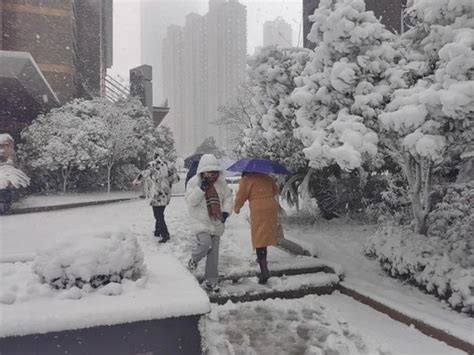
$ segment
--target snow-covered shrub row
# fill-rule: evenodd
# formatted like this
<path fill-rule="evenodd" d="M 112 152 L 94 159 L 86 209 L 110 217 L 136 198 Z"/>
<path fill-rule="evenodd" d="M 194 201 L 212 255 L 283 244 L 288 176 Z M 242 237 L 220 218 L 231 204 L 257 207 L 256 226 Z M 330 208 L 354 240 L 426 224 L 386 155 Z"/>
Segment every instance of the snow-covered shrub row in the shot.
<path fill-rule="evenodd" d="M 414 233 L 410 228 L 386 224 L 367 240 L 365 247 L 365 253 L 370 256 L 375 257 L 392 276 L 401 277 L 410 281 L 442 299 L 446 299 L 452 308 L 474 315 L 474 182 L 464 184 L 458 184 L 449 187 L 443 199 L 430 214 L 428 218 L 430 226 L 428 236 Z"/>
<path fill-rule="evenodd" d="M 112 179 L 112 184 L 115 189 L 120 190 L 128 190 L 130 187 L 132 182 L 136 177 L 140 171 L 134 164 L 124 164 L 117 167 L 114 172 Z"/>
<path fill-rule="evenodd" d="M 67 242 L 41 252 L 34 260 L 33 269 L 43 281 L 59 289 L 68 289 L 75 286 L 81 288 L 87 285 L 94 288 L 111 283 L 119 283 L 124 279 L 137 280 L 145 270 L 143 253 L 135 237 L 123 232 L 119 233 L 104 233 L 72 242 Z"/>
<path fill-rule="evenodd" d="M 23 144 L 19 145 L 19 157 L 33 180 L 36 190 L 51 190 L 58 189 L 58 183 L 61 183 L 63 193 L 68 188 L 80 188 L 82 181 L 97 181 L 97 184 L 89 184 L 89 188 L 96 188 L 104 184 L 110 192 L 114 169 L 123 164 L 135 164 L 139 168 L 151 158 L 156 147 L 161 146 L 171 158 L 175 157 L 174 142 L 170 129 L 162 125 L 155 129 L 148 110 L 136 98 L 126 99 L 114 103 L 97 98 L 92 100 L 77 99 L 36 118 L 22 133 Z M 95 177 L 98 173 L 102 174 L 101 178 Z"/>

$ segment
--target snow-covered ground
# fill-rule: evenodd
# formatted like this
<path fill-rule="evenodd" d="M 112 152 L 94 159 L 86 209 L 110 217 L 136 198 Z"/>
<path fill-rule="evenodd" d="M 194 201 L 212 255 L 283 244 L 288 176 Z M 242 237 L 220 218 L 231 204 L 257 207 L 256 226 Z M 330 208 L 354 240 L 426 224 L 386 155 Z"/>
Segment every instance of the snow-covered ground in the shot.
<path fill-rule="evenodd" d="M 360 353 L 399 354 L 460 354 L 461 352 L 399 323 L 345 296 L 337 294 L 323 297 L 311 296 L 292 301 L 276 300 L 233 305 L 214 306 L 207 318 L 206 335 L 210 354 L 303 354 L 319 354 L 333 347 L 349 350 L 341 353 L 353 353 L 354 346 Z M 58 241 L 74 239 L 106 230 L 127 229 L 136 236 L 145 254 L 145 263 L 148 255 L 171 254 L 183 263 L 187 261 L 194 244 L 194 239 L 187 226 L 185 203 L 183 197 L 174 197 L 165 214 L 172 237 L 168 244 L 157 244 L 153 237 L 153 218 L 151 209 L 146 200 L 135 200 L 113 204 L 57 211 L 0 217 L 2 231 L 0 257 L 4 260 L 29 259 L 38 251 Z M 257 269 L 254 253 L 251 248 L 246 210 L 238 216 L 234 215 L 230 217 L 227 230 L 221 241 L 220 272 L 226 274 Z M 317 259 L 292 256 L 276 248 L 270 248 L 269 253 L 270 268 L 291 267 L 319 263 Z M 440 304 L 434 302 L 428 310 L 434 314 L 451 315 L 445 319 L 445 327 L 453 327 L 454 334 L 472 329 L 466 319 L 451 311 L 441 309 Z M 334 254 L 329 253 L 331 243 L 328 239 L 328 252 L 319 244 L 319 252 L 322 258 L 345 264 L 344 258 L 349 257 L 363 264 L 356 256 L 356 245 L 334 246 Z M 295 239 L 304 235 L 310 240 L 318 228 L 301 225 L 286 227 L 286 236 Z M 425 303 L 426 295 L 408 293 L 406 298 L 400 298 L 400 307 L 408 307 L 412 303 Z M 371 272 L 377 276 L 377 267 L 373 266 L 356 269 L 345 269 L 348 276 L 347 282 L 351 282 L 353 274 Z M 176 271 L 174 267 L 165 269 L 172 281 Z M 280 283 L 275 279 L 270 279 L 269 288 L 277 287 Z M 324 329 L 325 335 L 317 339 L 319 333 L 314 333 L 314 329 Z M 197 274 L 202 273 L 202 265 L 198 266 Z M 354 227 L 345 225 L 347 229 L 354 231 Z M 400 284 L 398 290 L 403 291 L 404 287 Z M 334 237 L 334 244 L 341 241 Z M 351 265 L 357 265 L 356 261 L 351 261 Z"/>
<path fill-rule="evenodd" d="M 344 268 L 346 277 L 343 284 L 364 294 L 405 314 L 420 320 L 472 343 L 474 339 L 474 319 L 466 315 L 455 312 L 446 304 L 414 287 L 399 280 L 393 279 L 387 276 L 376 261 L 370 260 L 363 255 L 363 245 L 367 236 L 374 232 L 377 226 L 362 225 L 350 220 L 340 219 L 335 219 L 330 221 L 320 220 L 312 224 L 304 223 L 300 221 L 285 226 L 285 237 L 303 246 L 323 259 L 339 262 Z"/>

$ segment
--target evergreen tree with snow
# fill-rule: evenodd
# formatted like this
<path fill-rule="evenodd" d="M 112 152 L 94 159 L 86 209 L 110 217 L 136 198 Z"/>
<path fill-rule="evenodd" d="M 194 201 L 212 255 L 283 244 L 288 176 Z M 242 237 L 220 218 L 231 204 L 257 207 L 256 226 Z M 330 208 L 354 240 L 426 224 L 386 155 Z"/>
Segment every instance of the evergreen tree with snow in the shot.
<path fill-rule="evenodd" d="M 322 216 L 337 216 L 347 211 L 348 206 L 361 201 L 360 196 L 368 175 L 364 169 L 373 169 L 384 164 L 383 155 L 379 154 L 378 123 L 377 118 L 394 90 L 400 83 L 390 81 L 392 70 L 400 56 L 394 48 L 396 37 L 379 22 L 371 11 L 367 11 L 363 0 L 322 0 L 310 19 L 314 24 L 307 38 L 316 44 L 314 54 L 302 73 L 295 81 L 297 86 L 290 97 L 297 108 L 294 135 L 302 143 L 304 156 L 309 162 L 310 167 L 302 183 L 302 191 L 309 197 L 316 197 Z M 347 201 L 348 195 L 337 186 L 350 181 L 357 193 L 353 194 L 354 201 Z M 334 176 L 327 172 L 338 172 Z"/>
<path fill-rule="evenodd" d="M 175 161 L 177 158 L 174 136 L 172 131 L 170 127 L 166 125 L 160 125 L 153 130 L 153 136 L 155 140 L 154 146 L 158 148 L 158 147 L 163 149 L 165 153 L 166 158 L 170 161 Z"/>
<path fill-rule="evenodd" d="M 395 91 L 385 113 L 380 116 L 380 136 L 387 146 L 391 146 L 397 161 L 403 168 L 410 187 L 411 201 L 416 224 L 416 232 L 423 234 L 427 233 L 427 217 L 432 208 L 432 179 L 437 170 L 444 162 L 448 162 L 458 155 L 472 156 L 474 135 L 473 121 L 474 107 L 474 17 L 472 0 L 441 0 L 437 1 L 423 0 L 416 0 L 409 3 L 408 13 L 414 26 L 401 37 L 401 44 L 408 49 L 405 53 L 405 59 L 399 63 L 397 78 L 404 82 L 404 87 Z"/>
<path fill-rule="evenodd" d="M 195 150 L 195 154 L 212 154 L 217 157 L 216 158 L 220 159 L 224 156 L 224 152 L 222 151 L 218 148 L 214 137 L 210 136 L 205 139 L 204 140 Z"/>
<path fill-rule="evenodd" d="M 251 101 L 256 112 L 251 116 L 251 124 L 244 131 L 243 143 L 240 147 L 238 153 L 243 156 L 260 157 L 278 160 L 290 170 L 295 171 L 303 169 L 307 164 L 302 153 L 302 146 L 300 141 L 294 138 L 293 131 L 296 125 L 294 104 L 290 99 L 290 95 L 296 86 L 295 78 L 299 76 L 312 55 L 310 50 L 299 48 L 279 48 L 275 46 L 269 46 L 261 49 L 248 60 L 247 83 L 254 95 Z"/>
<path fill-rule="evenodd" d="M 322 0 L 315 12 L 310 18 L 314 22 L 308 39 L 316 43 L 313 59 L 309 62 L 301 76 L 296 79 L 298 87 L 293 91 L 292 98 L 299 108 L 296 114 L 298 126 L 295 130 L 295 135 L 305 146 L 303 152 L 313 168 L 319 169 L 337 163 L 343 170 L 352 170 L 361 167 L 364 162 L 373 158 L 378 152 L 377 118 L 392 92 L 392 83 L 387 80 L 391 69 L 398 59 L 397 54 L 393 47 L 396 37 L 379 22 L 371 11 L 366 11 L 364 0 Z"/>

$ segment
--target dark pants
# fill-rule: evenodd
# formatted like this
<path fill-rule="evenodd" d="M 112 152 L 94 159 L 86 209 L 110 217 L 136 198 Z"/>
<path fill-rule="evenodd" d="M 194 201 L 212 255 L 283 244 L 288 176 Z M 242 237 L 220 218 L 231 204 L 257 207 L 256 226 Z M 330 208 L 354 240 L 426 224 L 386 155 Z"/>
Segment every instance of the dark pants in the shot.
<path fill-rule="evenodd" d="M 267 247 L 263 247 L 259 248 L 256 248 L 256 252 L 258 260 L 259 259 L 266 259 L 267 253 Z"/>
<path fill-rule="evenodd" d="M 164 211 L 166 207 L 167 206 L 152 206 L 155 219 L 155 229 L 154 234 L 157 238 L 158 237 L 168 238 L 169 236 L 168 228 L 167 227 L 164 216 Z"/>

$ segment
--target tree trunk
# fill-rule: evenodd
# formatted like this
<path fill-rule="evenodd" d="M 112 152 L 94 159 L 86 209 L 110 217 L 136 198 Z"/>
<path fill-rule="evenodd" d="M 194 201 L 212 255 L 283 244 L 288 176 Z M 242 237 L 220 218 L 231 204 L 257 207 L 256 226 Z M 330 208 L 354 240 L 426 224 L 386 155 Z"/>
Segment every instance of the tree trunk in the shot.
<path fill-rule="evenodd" d="M 417 160 L 410 155 L 408 153 L 405 160 L 405 171 L 411 192 L 410 193 L 412 208 L 415 221 L 415 231 L 420 234 L 427 235 L 428 230 L 427 221 L 427 217 L 431 209 L 431 184 L 432 166 L 428 161 L 425 173 L 423 175 L 422 159 Z"/>
<path fill-rule="evenodd" d="M 69 173 L 69 172 L 67 168 L 65 170 L 63 167 L 62 171 L 63 183 L 63 188 L 62 193 L 65 194 L 67 189 L 67 184 Z"/>
<path fill-rule="evenodd" d="M 107 169 L 107 193 L 110 193 L 111 189 L 111 172 L 112 166 L 108 166 Z"/>

